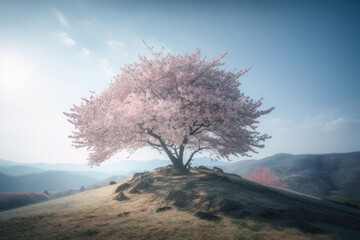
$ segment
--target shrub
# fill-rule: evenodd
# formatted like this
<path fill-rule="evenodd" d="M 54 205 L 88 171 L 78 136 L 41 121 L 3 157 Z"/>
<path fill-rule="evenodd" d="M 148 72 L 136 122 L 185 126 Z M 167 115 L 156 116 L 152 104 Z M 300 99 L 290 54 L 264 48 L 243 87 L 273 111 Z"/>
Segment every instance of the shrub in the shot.
<path fill-rule="evenodd" d="M 115 181 L 111 181 L 110 180 L 109 185 L 113 185 L 118 183 Z"/>

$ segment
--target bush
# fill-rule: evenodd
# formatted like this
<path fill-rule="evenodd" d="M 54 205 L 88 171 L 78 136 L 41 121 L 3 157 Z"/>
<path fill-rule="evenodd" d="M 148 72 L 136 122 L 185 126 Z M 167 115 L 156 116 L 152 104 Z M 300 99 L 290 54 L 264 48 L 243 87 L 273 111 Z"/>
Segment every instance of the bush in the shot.
<path fill-rule="evenodd" d="M 113 185 L 118 183 L 114 181 L 110 181 L 109 184 L 109 185 Z"/>

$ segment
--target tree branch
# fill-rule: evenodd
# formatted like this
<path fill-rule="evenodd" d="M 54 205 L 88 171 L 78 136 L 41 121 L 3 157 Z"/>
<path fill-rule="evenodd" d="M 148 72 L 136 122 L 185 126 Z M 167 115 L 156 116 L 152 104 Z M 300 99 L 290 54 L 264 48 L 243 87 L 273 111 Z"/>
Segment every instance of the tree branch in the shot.
<path fill-rule="evenodd" d="M 161 145 L 153 143 L 147 140 L 148 141 L 143 140 L 139 140 L 139 142 L 143 142 L 148 144 L 154 147 L 163 147 Z"/>
<path fill-rule="evenodd" d="M 206 130 L 210 130 L 207 128 L 211 126 L 211 124 L 210 123 L 204 124 L 203 123 L 199 125 L 198 124 L 197 129 L 196 127 L 193 131 L 191 127 L 190 129 L 190 131 L 189 135 L 195 135 L 200 133 Z M 202 127 L 206 127 L 202 129 L 201 129 Z M 196 126 L 195 124 L 194 126 Z"/>
<path fill-rule="evenodd" d="M 170 159 L 174 165 L 174 166 L 179 167 L 178 160 L 172 153 L 169 149 L 165 142 L 162 140 L 161 136 L 158 135 L 152 132 L 152 130 L 146 130 L 145 132 L 149 135 L 153 137 L 159 141 L 161 145 L 161 146 Z M 141 125 L 140 127 L 142 128 Z"/>
<path fill-rule="evenodd" d="M 189 158 L 185 165 L 186 168 L 190 163 L 194 155 L 198 152 L 206 148 L 200 148 L 202 147 L 199 148 L 192 153 Z"/>
<path fill-rule="evenodd" d="M 168 146 L 174 151 L 174 155 L 175 154 L 178 159 L 179 157 L 179 155 L 176 147 L 173 146 L 175 145 L 170 145 L 172 146 Z"/>
<path fill-rule="evenodd" d="M 212 67 L 214 66 L 216 62 L 215 62 L 211 64 L 209 64 L 209 65 L 206 69 L 199 74 L 196 78 L 191 81 L 190 80 L 190 84 L 192 84 L 198 79 L 207 71 Z"/>

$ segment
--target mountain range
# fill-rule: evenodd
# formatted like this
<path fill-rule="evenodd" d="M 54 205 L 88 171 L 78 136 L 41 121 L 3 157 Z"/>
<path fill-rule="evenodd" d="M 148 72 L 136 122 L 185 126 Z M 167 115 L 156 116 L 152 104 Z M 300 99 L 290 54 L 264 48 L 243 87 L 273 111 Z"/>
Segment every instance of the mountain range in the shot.
<path fill-rule="evenodd" d="M 122 160 L 114 163 L 98 166 L 92 168 L 85 164 L 59 164 L 37 163 L 19 163 L 0 159 L 0 192 L 13 192 L 36 191 L 62 191 L 72 189 L 78 189 L 82 186 L 91 188 L 95 185 L 102 186 L 106 185 L 111 181 L 122 181 L 136 172 L 143 171 L 151 171 L 158 167 L 169 165 L 171 162 L 167 160 L 160 160 L 156 159 L 148 161 Z M 221 166 L 227 164 L 226 162 L 212 162 L 210 159 L 204 158 L 195 159 L 195 166 L 203 165 L 210 166 Z"/>
<path fill-rule="evenodd" d="M 10 176 L 0 172 L 0 192 L 26 192 L 28 191 L 41 192 L 46 190 L 51 191 L 59 191 L 66 190 L 74 188 L 79 188 L 83 185 L 89 185 L 98 181 L 98 179 L 96 178 L 76 173 L 64 171 L 44 171 L 44 172 L 28 174 L 19 176 Z"/>
<path fill-rule="evenodd" d="M 155 159 L 147 161 L 127 160 L 120 160 L 116 162 L 108 164 L 105 164 L 98 166 L 91 167 L 85 164 L 79 164 L 63 163 L 59 164 L 39 163 L 21 163 L 4 160 L 0 159 L 0 172 L 11 175 L 16 176 L 26 174 L 33 173 L 50 170 L 71 171 L 83 172 L 100 173 L 105 173 L 106 177 L 118 174 L 141 171 L 152 171 L 153 169 L 171 164 L 170 160 L 163 160 Z M 220 161 L 214 162 L 207 158 L 198 158 L 194 160 L 192 166 L 198 166 L 202 165 L 207 166 L 223 166 L 229 164 L 228 162 L 224 162 Z"/>
<path fill-rule="evenodd" d="M 238 161 L 221 167 L 225 172 L 232 173 L 246 177 L 258 167 L 265 167 L 276 173 L 282 183 L 286 183 L 291 190 L 303 193 L 321 198 L 325 198 L 337 196 L 344 198 L 360 199 L 360 151 L 358 152 L 326 154 L 310 154 L 302 155 L 278 154 L 258 160 L 254 160 Z"/>
<path fill-rule="evenodd" d="M 280 182 L 288 184 L 288 189 L 321 198 L 328 198 L 337 197 L 355 199 L 360 200 L 360 160 L 360 152 L 353 152 L 349 153 L 317 154 L 311 154 L 295 155 L 282 153 L 258 160 L 245 160 L 233 162 L 211 162 L 210 159 L 202 158 L 195 159 L 193 166 L 203 165 L 209 167 L 218 166 L 228 173 L 233 173 L 241 176 L 246 177 L 258 167 L 264 167 L 268 168 L 278 176 Z M 117 162 L 91 168 L 84 164 L 58 164 L 38 163 L 34 164 L 26 163 L 18 163 L 4 160 L 0 160 L 0 192 L 17 191 L 61 191 L 71 189 L 77 189 L 83 186 L 88 187 L 92 185 L 106 185 L 107 182 L 113 180 L 121 180 L 131 176 L 133 173 L 147 170 L 150 171 L 158 167 L 169 165 L 171 161 L 154 159 L 149 161 L 121 160 Z"/>

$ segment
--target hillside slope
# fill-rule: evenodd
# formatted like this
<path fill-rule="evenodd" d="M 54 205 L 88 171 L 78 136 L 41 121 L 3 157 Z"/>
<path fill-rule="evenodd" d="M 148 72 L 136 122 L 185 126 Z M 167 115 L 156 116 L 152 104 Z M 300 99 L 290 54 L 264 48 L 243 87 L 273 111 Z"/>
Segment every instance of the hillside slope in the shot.
<path fill-rule="evenodd" d="M 280 181 L 287 184 L 289 188 L 295 191 L 322 198 L 332 195 L 340 196 L 344 198 L 349 198 L 360 199 L 360 167 L 360 152 L 353 152 L 351 153 L 323 154 L 309 155 L 278 154 L 259 160 L 254 160 L 238 161 L 222 167 L 224 171 L 242 176 L 246 176 L 251 172 L 255 171 L 255 167 L 266 167 L 275 172 L 279 177 Z"/>
<path fill-rule="evenodd" d="M 80 193 L 67 197 L 4 212 L 0 213 L 0 235 L 5 239 L 141 239 L 320 239 L 360 239 L 360 211 L 341 206 L 299 194 L 265 186 L 245 180 L 238 176 L 217 172 L 203 168 L 193 169 L 190 175 L 178 177 L 171 167 L 156 169 L 153 173 L 146 172 L 134 175 L 133 179 L 127 183 L 114 185 Z"/>

